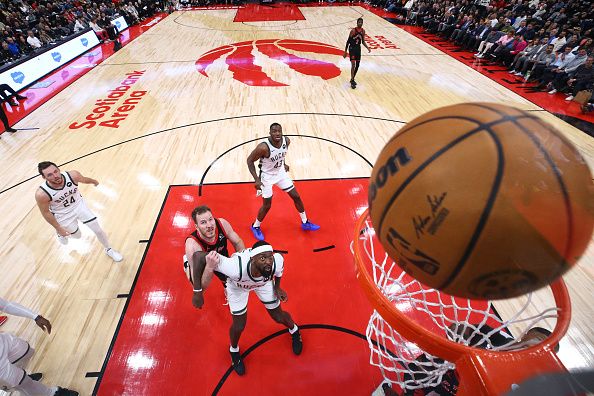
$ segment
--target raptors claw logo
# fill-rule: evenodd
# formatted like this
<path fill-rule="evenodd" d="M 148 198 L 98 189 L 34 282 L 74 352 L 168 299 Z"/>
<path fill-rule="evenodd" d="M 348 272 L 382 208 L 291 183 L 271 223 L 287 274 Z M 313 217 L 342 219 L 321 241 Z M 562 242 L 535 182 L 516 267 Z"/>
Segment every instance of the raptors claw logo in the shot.
<path fill-rule="evenodd" d="M 290 53 L 285 50 L 343 56 L 343 51 L 338 48 L 328 44 L 310 41 L 287 39 L 264 39 L 262 40 L 248 41 L 231 44 L 216 48 L 202 55 L 196 63 L 197 70 L 203 75 L 209 77 L 205 70 L 218 59 L 226 55 L 225 61 L 228 66 L 228 70 L 232 72 L 234 79 L 250 86 L 287 86 L 288 84 L 276 81 L 263 72 L 261 67 L 254 63 L 255 58 L 251 51 L 255 49 L 270 58 L 284 63 L 292 69 L 304 75 L 316 76 L 326 80 L 334 78 L 340 75 L 341 71 L 335 64 L 327 62 L 305 58 Z"/>

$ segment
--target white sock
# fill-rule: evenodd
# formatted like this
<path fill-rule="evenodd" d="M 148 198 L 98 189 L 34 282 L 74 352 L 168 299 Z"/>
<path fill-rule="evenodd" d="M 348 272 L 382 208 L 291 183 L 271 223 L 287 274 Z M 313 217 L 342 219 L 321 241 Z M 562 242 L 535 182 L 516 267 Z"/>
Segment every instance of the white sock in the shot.
<path fill-rule="evenodd" d="M 261 222 L 257 219 L 256 219 L 253 224 L 253 227 L 259 227 L 261 224 Z"/>
<path fill-rule="evenodd" d="M 298 332 L 298 327 L 295 323 L 294 326 L 292 329 L 289 329 L 289 333 L 292 334 L 294 334 L 297 330 Z"/>
<path fill-rule="evenodd" d="M 99 224 L 98 220 L 94 220 L 86 224 L 86 226 L 88 226 L 95 234 L 97 238 L 100 242 L 106 249 L 110 249 L 110 245 L 107 236 Z"/>
<path fill-rule="evenodd" d="M 239 348 L 238 346 L 236 347 L 230 346 L 229 350 L 231 351 L 229 352 L 239 352 Z"/>
<path fill-rule="evenodd" d="M 13 389 L 21 392 L 21 394 L 28 396 L 53 396 L 57 391 L 57 387 L 49 387 L 40 382 L 35 381 L 31 379 L 28 375 L 25 375 L 23 381 Z"/>
<path fill-rule="evenodd" d="M 305 211 L 300 213 L 299 214 L 299 215 L 301 219 L 302 222 L 305 223 L 307 222 L 307 217 Z"/>

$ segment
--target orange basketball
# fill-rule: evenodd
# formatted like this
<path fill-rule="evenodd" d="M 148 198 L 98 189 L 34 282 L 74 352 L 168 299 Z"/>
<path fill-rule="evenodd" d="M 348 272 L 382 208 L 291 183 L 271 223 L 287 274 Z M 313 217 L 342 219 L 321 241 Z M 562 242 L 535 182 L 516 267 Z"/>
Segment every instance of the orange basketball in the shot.
<path fill-rule="evenodd" d="M 437 109 L 416 118 L 389 140 L 377 159 L 371 175 L 369 193 L 370 214 L 375 231 L 386 251 L 409 274 L 426 285 L 456 296 L 477 299 L 500 299 L 514 297 L 540 288 L 552 282 L 572 267 L 580 258 L 591 239 L 594 222 L 594 186 L 588 166 L 576 148 L 559 132 L 533 114 L 503 105 L 483 103 L 467 103 Z"/>

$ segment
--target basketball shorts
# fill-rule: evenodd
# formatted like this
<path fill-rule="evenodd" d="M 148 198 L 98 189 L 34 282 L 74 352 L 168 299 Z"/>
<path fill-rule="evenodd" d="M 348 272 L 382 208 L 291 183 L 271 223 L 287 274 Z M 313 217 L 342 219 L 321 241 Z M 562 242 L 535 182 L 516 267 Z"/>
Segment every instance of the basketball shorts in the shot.
<path fill-rule="evenodd" d="M 355 47 L 350 47 L 349 50 L 349 57 L 351 61 L 360 61 L 361 59 L 361 47 L 359 46 Z"/>
<path fill-rule="evenodd" d="M 241 315 L 247 312 L 247 308 L 250 290 L 238 287 L 232 280 L 228 279 L 226 288 L 227 292 L 227 299 L 229 304 L 229 308 L 232 315 Z M 280 301 L 274 292 L 273 283 L 274 282 L 270 281 L 257 288 L 252 289 L 267 309 L 275 309 L 280 305 Z"/>
<path fill-rule="evenodd" d="M 280 189 L 286 192 L 290 191 L 295 187 L 292 180 L 285 171 L 281 171 L 276 174 L 261 173 L 260 179 L 262 182 L 262 198 L 271 198 L 273 195 L 273 185 L 277 185 Z"/>
<path fill-rule="evenodd" d="M 88 223 L 94 220 L 98 217 L 88 208 L 84 200 L 81 200 L 75 208 L 70 211 L 66 213 L 60 213 L 54 214 L 54 216 L 60 225 L 66 229 L 69 233 L 75 233 L 78 229 L 78 220 L 84 224 Z"/>
<path fill-rule="evenodd" d="M 0 333 L 0 349 L 2 352 L 0 355 L 0 389 L 11 389 L 20 384 L 25 375 L 25 371 L 22 367 L 28 362 L 34 351 L 27 342 L 9 333 Z"/>

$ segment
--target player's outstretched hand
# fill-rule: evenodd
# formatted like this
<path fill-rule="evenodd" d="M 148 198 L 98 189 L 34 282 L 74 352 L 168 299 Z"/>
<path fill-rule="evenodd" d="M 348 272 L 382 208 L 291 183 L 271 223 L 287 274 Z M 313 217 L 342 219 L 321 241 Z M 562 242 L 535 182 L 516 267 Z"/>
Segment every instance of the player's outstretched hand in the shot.
<path fill-rule="evenodd" d="M 39 315 L 35 318 L 35 322 L 43 331 L 47 331 L 49 335 L 51 333 L 52 326 L 49 320 L 40 315 Z"/>
<path fill-rule="evenodd" d="M 276 288 L 275 290 L 277 295 L 281 302 L 286 302 L 288 301 L 288 297 L 287 292 L 280 288 Z"/>
<path fill-rule="evenodd" d="M 372 52 L 371 51 L 371 49 L 370 48 L 366 48 L 368 49 L 368 53 Z"/>
<path fill-rule="evenodd" d="M 195 308 L 202 309 L 203 304 L 204 306 L 204 301 L 203 292 L 194 292 L 192 299 L 192 303 Z"/>
<path fill-rule="evenodd" d="M 209 268 L 216 268 L 218 265 L 220 261 L 219 254 L 215 251 L 210 251 L 206 256 L 206 266 Z"/>
<path fill-rule="evenodd" d="M 345 51 L 343 55 L 343 58 L 346 58 L 347 56 L 347 52 Z"/>
<path fill-rule="evenodd" d="M 262 183 L 259 179 L 258 181 L 255 181 L 254 186 L 255 184 L 255 189 L 257 190 L 261 190 L 262 188 Z"/>
<path fill-rule="evenodd" d="M 284 164 L 285 171 L 287 171 L 288 172 L 290 168 L 287 164 Z"/>

